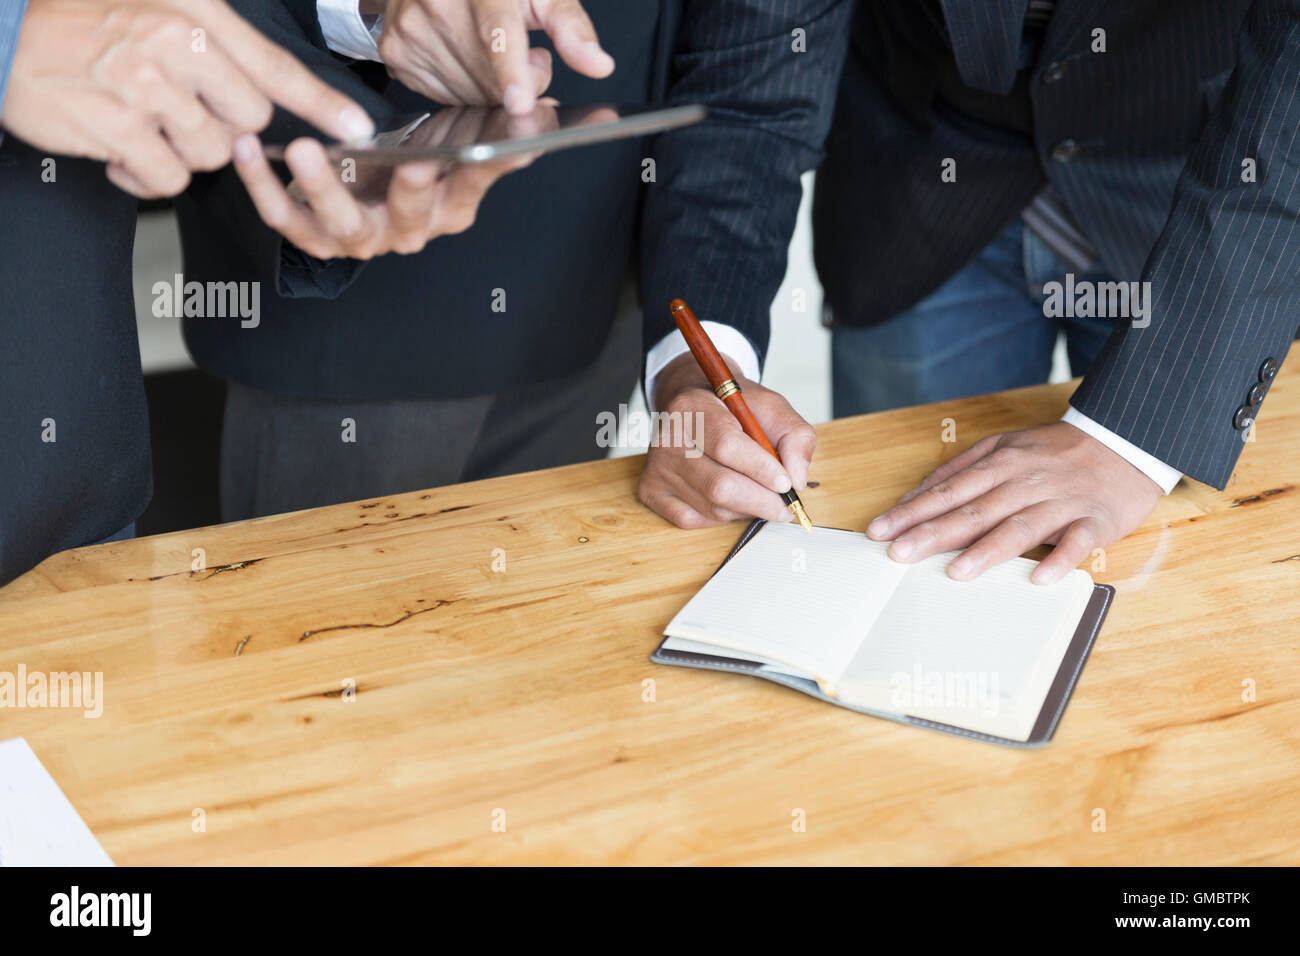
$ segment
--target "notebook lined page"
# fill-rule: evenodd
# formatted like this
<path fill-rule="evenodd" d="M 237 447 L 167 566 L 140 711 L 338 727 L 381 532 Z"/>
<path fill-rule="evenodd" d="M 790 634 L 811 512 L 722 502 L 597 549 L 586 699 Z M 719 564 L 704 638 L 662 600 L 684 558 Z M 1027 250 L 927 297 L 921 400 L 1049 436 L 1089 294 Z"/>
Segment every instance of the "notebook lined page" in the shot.
<path fill-rule="evenodd" d="M 1012 736 L 1026 737 L 1092 593 L 1093 583 L 1087 572 L 1075 570 L 1051 586 L 1034 585 L 1028 578 L 1037 562 L 1017 558 L 989 569 L 975 581 L 957 582 L 947 576 L 946 567 L 956 553 L 937 555 L 913 565 L 892 595 L 857 654 L 848 666 L 840 686 L 845 694 L 879 700 L 881 688 L 890 688 L 895 710 L 963 726 L 976 722 Z M 1021 733 L 1007 733 L 1012 726 Z"/>
<path fill-rule="evenodd" d="M 889 559 L 884 545 L 869 540 L 862 533 L 820 528 L 811 536 L 795 524 L 768 524 L 704 585 L 664 630 L 669 635 L 758 655 L 787 664 L 833 682 L 856 653 L 862 641 L 908 568 Z"/>

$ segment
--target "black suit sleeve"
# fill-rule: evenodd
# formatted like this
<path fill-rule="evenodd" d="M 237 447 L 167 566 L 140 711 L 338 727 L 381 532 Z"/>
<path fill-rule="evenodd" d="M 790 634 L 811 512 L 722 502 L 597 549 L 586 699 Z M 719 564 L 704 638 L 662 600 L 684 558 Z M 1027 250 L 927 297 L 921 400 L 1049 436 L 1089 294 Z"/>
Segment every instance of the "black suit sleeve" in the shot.
<path fill-rule="evenodd" d="M 1271 380 L 1266 365 L 1284 361 L 1300 315 L 1300 52 L 1300 0 L 1257 0 L 1243 22 L 1235 71 L 1180 177 L 1169 219 L 1146 265 L 1145 278 L 1151 282 L 1151 314 L 1144 328 L 1122 321 L 1070 401 L 1074 407 L 1154 456 L 1194 478 L 1222 489 L 1230 478 L 1249 429 L 1241 426 L 1254 416 Z M 1268 441 L 1266 421 L 1258 439 Z"/>
<path fill-rule="evenodd" d="M 802 194 L 800 176 L 819 162 L 845 52 L 852 3 L 847 0 L 801 0 L 779 4 L 757 0 L 688 1 L 674 44 L 668 100 L 676 104 L 705 103 L 710 113 L 703 123 L 657 136 L 650 155 L 655 161 L 655 180 L 646 186 L 641 235 L 642 297 L 645 310 L 644 345 L 647 350 L 675 328 L 667 307 L 672 298 L 683 297 L 701 319 L 729 324 L 745 334 L 762 360 L 766 352 L 771 304 L 785 273 L 788 246 Z"/>
<path fill-rule="evenodd" d="M 318 0 L 280 0 L 285 9 L 297 24 L 302 35 L 314 46 L 321 50 L 328 49 L 319 21 Z M 266 5 L 266 0 L 259 3 L 235 3 L 245 9 L 253 9 Z"/>

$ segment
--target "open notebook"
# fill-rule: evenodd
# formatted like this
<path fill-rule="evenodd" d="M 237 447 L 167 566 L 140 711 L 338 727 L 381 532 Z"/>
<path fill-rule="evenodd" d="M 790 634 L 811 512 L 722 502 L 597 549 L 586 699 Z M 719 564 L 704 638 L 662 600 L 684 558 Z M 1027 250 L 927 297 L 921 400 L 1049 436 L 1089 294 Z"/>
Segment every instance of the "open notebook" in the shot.
<path fill-rule="evenodd" d="M 820 527 L 811 537 L 796 525 L 754 522 L 712 578 L 671 621 L 652 659 L 661 663 L 746 672 L 781 683 L 833 703 L 878 716 L 1009 745 L 1038 746 L 1050 740 L 1108 608 L 1115 589 L 1094 583 L 1086 572 L 1076 569 L 1052 586 L 1035 585 L 1028 578 L 1036 563 L 1021 557 L 990 569 L 973 582 L 955 582 L 944 571 L 955 551 L 907 565 L 889 559 L 886 543 L 874 542 L 861 533 Z"/>

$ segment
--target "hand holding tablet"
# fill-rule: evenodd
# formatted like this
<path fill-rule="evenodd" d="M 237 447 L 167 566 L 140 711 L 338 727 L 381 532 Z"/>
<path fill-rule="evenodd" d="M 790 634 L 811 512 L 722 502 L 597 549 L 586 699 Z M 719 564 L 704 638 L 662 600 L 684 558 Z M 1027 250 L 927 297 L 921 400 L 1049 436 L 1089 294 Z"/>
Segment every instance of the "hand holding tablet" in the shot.
<path fill-rule="evenodd" d="M 408 119 L 364 144 L 325 146 L 309 138 L 264 147 L 251 135 L 236 143 L 235 167 L 265 222 L 316 258 L 350 257 L 364 259 L 389 252 L 414 253 L 436 236 L 460 232 L 472 225 L 479 204 L 489 188 L 505 173 L 529 165 L 540 153 L 656 132 L 699 121 L 704 115 L 704 107 L 688 106 L 656 110 L 620 110 L 607 106 L 557 107 L 542 101 L 527 116 L 515 116 L 500 108 L 450 108 Z M 284 160 L 294 179 L 286 189 L 267 160 Z"/>
<path fill-rule="evenodd" d="M 545 97 L 526 115 L 511 114 L 503 108 L 462 107 L 403 117 L 368 141 L 326 146 L 327 156 L 338 162 L 351 159 L 359 165 L 394 165 L 431 160 L 447 163 L 485 163 L 516 156 L 537 156 L 543 153 L 657 133 L 701 121 L 707 113 L 701 104 L 664 107 L 619 107 L 608 105 L 561 106 Z M 284 159 L 287 148 L 279 143 L 264 147 L 269 159 Z"/>

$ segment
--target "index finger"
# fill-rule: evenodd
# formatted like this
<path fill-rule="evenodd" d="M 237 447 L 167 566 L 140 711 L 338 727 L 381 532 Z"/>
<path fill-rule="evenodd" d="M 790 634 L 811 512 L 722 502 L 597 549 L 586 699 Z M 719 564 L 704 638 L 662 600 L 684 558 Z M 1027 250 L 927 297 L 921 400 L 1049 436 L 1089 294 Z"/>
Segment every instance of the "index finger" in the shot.
<path fill-rule="evenodd" d="M 806 486 L 810 465 L 817 443 L 816 433 L 810 424 L 804 423 L 786 432 L 778 441 L 777 450 L 796 490 L 801 490 Z"/>
<path fill-rule="evenodd" d="M 996 473 L 996 469 L 966 467 L 931 485 L 915 497 L 896 505 L 868 524 L 867 535 L 875 540 L 890 540 L 918 524 L 939 517 L 965 505 L 973 499 L 985 494 L 1003 482 L 1004 476 Z"/>
<path fill-rule="evenodd" d="M 600 45 L 594 25 L 578 0 L 533 0 L 532 7 L 536 21 L 528 26 L 544 30 L 550 38 L 558 54 L 575 71 L 592 78 L 604 78 L 614 71 L 615 61 Z"/>
<path fill-rule="evenodd" d="M 529 46 L 526 28 L 516 0 L 476 0 L 473 6 L 473 13 L 481 42 L 493 75 L 500 101 L 509 113 L 519 115 L 530 113 L 535 105 L 536 93 L 529 56 Z"/>
<path fill-rule="evenodd" d="M 935 467 L 917 486 L 903 495 L 899 500 L 899 504 L 906 503 L 939 482 L 974 463 L 981 458 L 997 444 L 998 435 L 982 438 L 959 454 Z"/>
<path fill-rule="evenodd" d="M 249 133 L 236 140 L 234 148 L 234 167 L 263 221 L 305 252 L 318 258 L 329 258 L 331 253 L 324 246 L 318 221 L 303 205 L 293 200 L 269 164 L 257 138 Z"/>
<path fill-rule="evenodd" d="M 339 140 L 353 142 L 367 139 L 374 134 L 374 124 L 364 110 L 351 99 L 323 82 L 288 52 L 262 35 L 259 31 L 223 3 L 205 3 L 201 8 L 202 19 L 218 37 L 223 50 L 248 76 L 256 88 L 271 100 Z"/>

